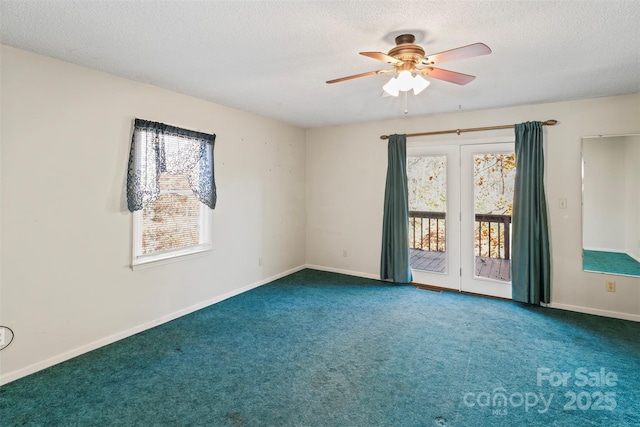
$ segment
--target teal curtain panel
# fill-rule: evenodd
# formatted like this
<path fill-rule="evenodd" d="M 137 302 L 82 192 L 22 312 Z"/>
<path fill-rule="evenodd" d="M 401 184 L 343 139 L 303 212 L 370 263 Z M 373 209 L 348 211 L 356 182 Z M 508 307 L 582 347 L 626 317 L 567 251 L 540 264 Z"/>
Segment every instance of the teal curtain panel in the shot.
<path fill-rule="evenodd" d="M 410 266 L 408 200 L 406 165 L 406 135 L 399 135 L 395 134 L 390 136 L 388 143 L 388 163 L 384 203 L 381 261 L 381 280 L 390 280 L 397 283 L 407 283 L 412 281 L 412 275 Z"/>
<path fill-rule="evenodd" d="M 542 122 L 527 122 L 515 125 L 515 136 L 516 170 L 513 211 L 512 272 L 512 298 L 516 301 L 531 304 L 550 303 L 550 259 L 548 230 L 547 209 L 544 186 L 544 162 Z"/>

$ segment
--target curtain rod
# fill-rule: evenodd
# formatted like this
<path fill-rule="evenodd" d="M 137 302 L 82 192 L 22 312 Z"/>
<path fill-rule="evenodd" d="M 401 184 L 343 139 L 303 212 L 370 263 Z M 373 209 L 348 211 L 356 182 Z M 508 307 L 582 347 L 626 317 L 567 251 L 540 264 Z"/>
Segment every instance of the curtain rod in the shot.
<path fill-rule="evenodd" d="M 448 130 L 429 132 L 418 133 L 406 134 L 406 137 L 423 136 L 454 133 L 458 134 L 465 132 L 470 132 L 490 130 L 505 129 L 513 128 L 516 126 L 513 124 L 509 125 L 503 125 L 497 126 L 481 127 L 460 129 Z M 548 120 L 542 123 L 542 125 L 552 126 L 556 124 L 558 120 Z M 379 139 L 385 140 L 389 138 L 389 135 L 381 135 Z"/>

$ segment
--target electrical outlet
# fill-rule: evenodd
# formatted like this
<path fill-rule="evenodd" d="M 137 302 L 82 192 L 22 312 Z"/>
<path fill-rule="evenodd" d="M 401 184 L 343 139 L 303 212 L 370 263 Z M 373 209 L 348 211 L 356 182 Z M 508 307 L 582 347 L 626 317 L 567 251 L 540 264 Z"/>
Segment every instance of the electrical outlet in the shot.
<path fill-rule="evenodd" d="M 607 280 L 606 283 L 606 291 L 609 292 L 615 292 L 616 290 L 616 286 L 615 281 L 611 280 Z"/>
<path fill-rule="evenodd" d="M 347 251 L 345 250 L 343 250 L 343 257 L 345 257 L 346 259 L 347 255 Z"/>
<path fill-rule="evenodd" d="M 262 257 L 259 257 L 258 262 L 258 266 L 261 267 L 263 266 L 263 262 Z"/>

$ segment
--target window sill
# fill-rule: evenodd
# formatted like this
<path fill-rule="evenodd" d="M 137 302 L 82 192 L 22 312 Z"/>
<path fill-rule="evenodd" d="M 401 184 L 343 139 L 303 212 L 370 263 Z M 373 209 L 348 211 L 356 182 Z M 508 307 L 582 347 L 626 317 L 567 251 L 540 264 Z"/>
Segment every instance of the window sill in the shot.
<path fill-rule="evenodd" d="M 204 245 L 177 252 L 174 252 L 151 256 L 140 259 L 134 260 L 131 265 L 132 271 L 153 267 L 182 261 L 205 256 L 212 251 L 212 245 Z"/>

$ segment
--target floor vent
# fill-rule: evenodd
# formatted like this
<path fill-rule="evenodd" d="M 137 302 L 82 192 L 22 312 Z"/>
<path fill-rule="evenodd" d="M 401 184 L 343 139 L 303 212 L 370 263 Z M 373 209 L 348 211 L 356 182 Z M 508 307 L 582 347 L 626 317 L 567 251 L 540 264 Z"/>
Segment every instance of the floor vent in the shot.
<path fill-rule="evenodd" d="M 442 289 L 435 287 L 428 286 L 422 285 L 416 285 L 416 288 L 420 290 L 423 290 L 437 293 L 441 293 L 442 291 Z"/>

